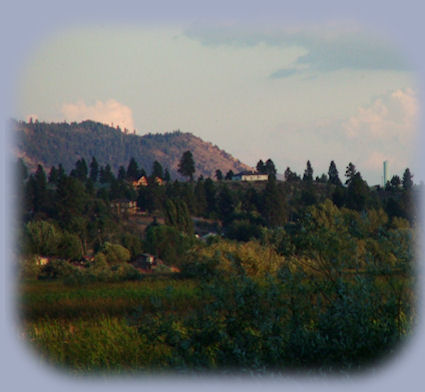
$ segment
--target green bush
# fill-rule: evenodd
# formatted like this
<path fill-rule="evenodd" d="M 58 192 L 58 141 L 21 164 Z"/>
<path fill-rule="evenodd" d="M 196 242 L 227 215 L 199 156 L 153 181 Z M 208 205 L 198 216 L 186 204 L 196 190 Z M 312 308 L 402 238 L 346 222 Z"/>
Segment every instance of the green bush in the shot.
<path fill-rule="evenodd" d="M 119 244 L 114 244 L 106 241 L 101 251 L 109 265 L 115 265 L 128 262 L 131 257 L 130 251 L 121 245 Z"/>
<path fill-rule="evenodd" d="M 73 272 L 76 268 L 66 260 L 58 259 L 51 259 L 47 264 L 42 267 L 38 278 L 42 280 L 59 279 L 65 278 Z"/>
<path fill-rule="evenodd" d="M 22 279 L 37 279 L 42 270 L 43 266 L 39 265 L 37 256 L 27 256 L 29 257 L 24 257 L 20 259 L 19 264 L 19 274 Z"/>
<path fill-rule="evenodd" d="M 363 278 L 340 280 L 333 283 L 304 272 L 299 266 L 291 265 L 281 269 L 275 278 L 257 280 L 244 275 L 221 276 L 201 285 L 200 289 L 204 298 L 209 298 L 204 305 L 189 313 L 177 316 L 169 311 L 158 301 L 155 313 L 147 317 L 142 314 L 135 321 L 140 333 L 156 344 L 165 344 L 173 353 L 166 358 L 166 367 L 191 371 L 213 369 L 226 371 L 283 372 L 293 369 L 305 369 L 323 371 L 363 369 L 390 354 L 408 333 L 411 322 L 408 301 L 403 301 L 400 308 L 395 297 L 382 300 L 389 287 L 379 285 L 374 279 Z"/>
<path fill-rule="evenodd" d="M 115 267 L 115 266 L 111 268 L 114 274 L 114 276 L 117 281 L 128 281 L 141 280 L 142 278 L 142 274 L 132 265 L 127 263 L 125 264 L 121 264 Z"/>

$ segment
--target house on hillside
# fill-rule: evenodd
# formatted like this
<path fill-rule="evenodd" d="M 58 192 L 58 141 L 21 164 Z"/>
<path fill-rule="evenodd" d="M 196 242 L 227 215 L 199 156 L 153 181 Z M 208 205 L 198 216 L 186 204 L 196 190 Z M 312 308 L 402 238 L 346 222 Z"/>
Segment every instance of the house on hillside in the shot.
<path fill-rule="evenodd" d="M 144 253 L 140 255 L 134 260 L 133 264 L 136 268 L 140 268 L 146 270 L 151 270 L 153 265 L 156 265 L 156 257 L 148 253 Z"/>
<path fill-rule="evenodd" d="M 133 187 L 138 188 L 142 186 L 147 186 L 148 184 L 148 182 L 146 176 L 142 176 L 137 180 L 132 182 Z"/>
<path fill-rule="evenodd" d="M 148 186 L 148 180 L 146 176 L 142 176 L 137 180 L 132 182 L 132 186 L 135 188 L 139 188 L 143 186 Z M 153 182 L 160 186 L 165 185 L 165 183 L 163 179 L 159 177 L 155 177 L 153 180 Z"/>
<path fill-rule="evenodd" d="M 159 177 L 155 177 L 154 181 L 157 185 L 161 186 L 166 184 L 165 183 L 163 179 Z"/>
<path fill-rule="evenodd" d="M 119 201 L 115 201 L 111 202 L 111 207 L 115 213 L 119 216 L 123 214 L 133 215 L 137 214 L 138 209 L 136 201 L 118 200 Z"/>
<path fill-rule="evenodd" d="M 233 181 L 267 181 L 268 179 L 268 174 L 264 174 L 252 171 L 244 171 L 237 174 L 235 174 L 232 178 Z"/>

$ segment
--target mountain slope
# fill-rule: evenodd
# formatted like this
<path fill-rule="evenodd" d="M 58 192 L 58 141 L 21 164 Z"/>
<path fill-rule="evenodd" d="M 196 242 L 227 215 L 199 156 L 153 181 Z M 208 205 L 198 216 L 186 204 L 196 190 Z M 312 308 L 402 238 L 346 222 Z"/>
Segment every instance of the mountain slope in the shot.
<path fill-rule="evenodd" d="M 195 176 L 213 177 L 218 168 L 225 174 L 229 170 L 236 172 L 251 168 L 224 151 L 192 134 L 178 131 L 162 134 L 148 134 L 141 136 L 133 134 L 126 134 L 119 130 L 103 124 L 91 121 L 86 121 L 79 123 L 50 123 L 38 122 L 30 123 L 14 121 L 12 126 L 16 133 L 16 156 L 22 157 L 30 169 L 34 169 L 39 163 L 47 170 L 61 162 L 66 171 L 72 169 L 77 159 L 84 158 L 88 165 L 94 155 L 100 165 L 109 164 L 116 174 L 120 164 L 126 168 L 131 157 L 135 158 L 139 165 L 149 173 L 156 159 L 164 168 L 168 168 L 173 179 L 179 177 L 177 170 L 178 163 L 184 151 L 190 150 L 194 157 L 196 169 Z"/>

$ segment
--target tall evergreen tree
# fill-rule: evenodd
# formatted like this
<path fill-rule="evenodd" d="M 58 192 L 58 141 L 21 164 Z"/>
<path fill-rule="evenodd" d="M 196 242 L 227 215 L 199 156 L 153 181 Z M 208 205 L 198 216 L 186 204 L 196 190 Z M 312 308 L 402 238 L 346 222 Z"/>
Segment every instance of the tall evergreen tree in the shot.
<path fill-rule="evenodd" d="M 115 179 L 114 175 L 109 164 L 108 163 L 105 167 L 101 167 L 100 172 L 99 181 L 102 183 L 112 183 Z"/>
<path fill-rule="evenodd" d="M 260 159 L 257 164 L 256 167 L 256 171 L 261 174 L 265 174 L 266 167 L 265 166 L 264 162 Z"/>
<path fill-rule="evenodd" d="M 285 203 L 283 196 L 280 193 L 278 189 L 276 181 L 274 177 L 270 176 L 265 188 L 263 192 L 263 202 L 262 211 L 268 225 L 272 227 L 283 225 L 287 221 Z"/>
<path fill-rule="evenodd" d="M 185 177 L 188 177 L 191 182 L 193 181 L 193 176 L 195 172 L 195 163 L 191 151 L 185 151 L 182 156 L 178 166 L 178 172 Z"/>
<path fill-rule="evenodd" d="M 93 155 L 90 165 L 90 171 L 89 176 L 93 183 L 96 183 L 98 179 L 99 170 L 99 166 L 97 161 L 95 157 Z"/>
<path fill-rule="evenodd" d="M 137 163 L 133 156 L 129 162 L 127 169 L 126 178 L 130 181 L 134 181 L 138 179 L 140 175 L 139 168 Z"/>
<path fill-rule="evenodd" d="M 230 219 L 234 211 L 235 207 L 235 198 L 233 194 L 227 185 L 224 185 L 221 189 L 217 197 L 217 207 L 220 217 L 224 222 Z"/>
<path fill-rule="evenodd" d="M 33 180 L 33 208 L 34 212 L 38 212 L 45 211 L 48 206 L 47 178 L 44 169 L 41 165 L 38 165 L 35 174 L 32 176 Z"/>
<path fill-rule="evenodd" d="M 83 182 L 87 181 L 88 169 L 86 162 L 84 158 L 80 158 L 75 164 L 75 168 L 71 171 L 71 176 L 76 178 Z"/>
<path fill-rule="evenodd" d="M 234 176 L 234 172 L 231 170 L 230 170 L 226 173 L 225 178 L 225 180 L 232 180 L 233 176 Z"/>
<path fill-rule="evenodd" d="M 269 175 L 269 176 L 271 175 L 275 177 L 276 177 L 277 171 L 275 167 L 274 162 L 270 159 L 268 159 L 265 164 L 264 169 L 265 173 Z"/>
<path fill-rule="evenodd" d="M 169 182 L 170 182 L 171 178 L 170 174 L 167 168 L 166 168 L 164 172 L 164 181 Z"/>
<path fill-rule="evenodd" d="M 369 197 L 369 188 L 366 182 L 362 178 L 360 173 L 356 172 L 350 181 L 347 188 L 346 199 L 346 206 L 351 209 L 358 210 L 356 211 L 361 211 L 365 210 Z"/>
<path fill-rule="evenodd" d="M 58 176 L 58 171 L 56 167 L 54 166 L 52 166 L 50 172 L 49 171 L 48 182 L 50 184 L 55 184 L 57 185 L 59 179 Z"/>
<path fill-rule="evenodd" d="M 346 170 L 345 175 L 346 179 L 345 184 L 348 185 L 350 184 L 357 172 L 356 168 L 354 164 L 350 162 L 347 167 Z"/>
<path fill-rule="evenodd" d="M 398 175 L 394 175 L 391 179 L 390 182 L 391 188 L 394 190 L 398 190 L 400 188 L 401 184 L 401 180 L 399 176 Z"/>
<path fill-rule="evenodd" d="M 221 170 L 219 169 L 217 169 L 215 173 L 215 176 L 218 181 L 221 181 L 223 179 L 223 175 Z"/>
<path fill-rule="evenodd" d="M 413 186 L 413 182 L 412 180 L 413 176 L 411 173 L 409 168 L 406 168 L 403 174 L 402 181 L 402 185 L 404 190 L 408 190 L 412 188 Z"/>
<path fill-rule="evenodd" d="M 300 179 L 298 175 L 294 172 L 291 171 L 290 167 L 287 167 L 287 168 L 284 173 L 284 175 L 285 181 L 290 182 L 295 181 Z"/>
<path fill-rule="evenodd" d="M 303 177 L 303 181 L 312 182 L 313 180 L 313 169 L 309 160 L 308 160 L 306 165 L 306 169 L 305 169 Z"/>
<path fill-rule="evenodd" d="M 207 209 L 207 202 L 205 188 L 205 180 L 203 180 L 201 175 L 196 183 L 194 190 L 195 208 L 195 212 L 197 216 L 201 216 L 206 215 Z"/>
<path fill-rule="evenodd" d="M 333 160 L 330 163 L 330 165 L 328 171 L 328 183 L 331 184 L 338 186 L 342 185 L 342 183 L 339 177 L 339 174 L 335 164 Z"/>
<path fill-rule="evenodd" d="M 119 168 L 118 175 L 117 177 L 119 181 L 120 179 L 121 181 L 126 179 L 126 172 L 125 168 L 121 165 Z"/>
<path fill-rule="evenodd" d="M 207 213 L 209 214 L 213 214 L 216 210 L 216 187 L 214 182 L 209 178 L 205 179 L 204 188 L 207 204 Z"/>
<path fill-rule="evenodd" d="M 153 164 L 151 176 L 153 179 L 157 177 L 161 178 L 162 180 L 164 177 L 164 171 L 162 166 L 159 162 L 155 160 Z"/>

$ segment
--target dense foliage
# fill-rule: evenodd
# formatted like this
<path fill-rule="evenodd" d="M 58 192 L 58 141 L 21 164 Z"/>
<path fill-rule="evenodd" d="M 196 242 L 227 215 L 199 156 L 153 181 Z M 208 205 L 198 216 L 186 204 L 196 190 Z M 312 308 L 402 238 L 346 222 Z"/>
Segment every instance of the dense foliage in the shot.
<path fill-rule="evenodd" d="M 194 181 L 156 181 L 165 171 L 157 161 L 147 173 L 134 158 L 115 173 L 109 165 L 104 166 L 93 156 L 89 164 L 81 157 L 68 173 L 61 165 L 53 166 L 48 175 L 40 165 L 31 175 L 21 160 L 18 165 L 17 197 L 22 205 L 19 220 L 20 272 L 25 281 L 23 315 L 29 325 L 26 332 L 48 358 L 80 370 L 144 370 L 285 372 L 291 369 L 346 370 L 363 368 L 390 354 L 411 331 L 414 318 L 413 264 L 416 217 L 412 207 L 417 189 L 407 168 L 401 179 L 394 177 L 384 188 L 368 186 L 352 163 L 347 166 L 345 186 L 340 179 L 336 165 L 331 161 L 328 174 L 314 179 L 312 165 L 308 160 L 303 178 L 288 168 L 285 173 L 286 181 L 277 181 L 273 161 L 259 162 L 258 167 L 270 176 L 267 182 L 246 183 L 226 180 L 218 172 L 217 181 L 201 177 Z M 160 281 L 165 283 L 161 288 L 117 311 L 126 299 L 113 300 L 90 321 L 90 310 L 95 306 L 81 299 L 91 286 L 94 290 L 120 284 L 147 289 Z M 162 261 L 161 268 L 174 267 L 173 272 L 149 275 L 132 264 L 143 253 L 152 254 Z M 111 344 L 90 356 L 84 347 L 98 348 L 105 337 L 96 337 L 95 328 L 108 328 L 110 341 L 123 342 L 121 353 Z M 43 296 L 43 287 L 56 287 L 49 302 L 33 302 L 26 293 L 32 287 Z M 62 303 L 60 298 L 74 288 L 80 295 L 81 302 Z M 147 177 L 147 184 L 135 188 L 131 183 L 142 175 Z M 186 296 L 178 294 L 183 284 L 194 289 Z M 136 202 L 138 214 L 125 209 Z M 62 341 L 71 333 L 73 341 Z M 48 286 L 62 281 L 65 286 Z M 78 318 L 77 307 L 85 319 Z M 76 324 L 78 332 L 69 332 Z"/>

